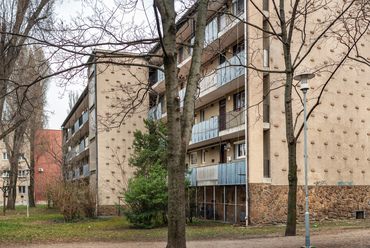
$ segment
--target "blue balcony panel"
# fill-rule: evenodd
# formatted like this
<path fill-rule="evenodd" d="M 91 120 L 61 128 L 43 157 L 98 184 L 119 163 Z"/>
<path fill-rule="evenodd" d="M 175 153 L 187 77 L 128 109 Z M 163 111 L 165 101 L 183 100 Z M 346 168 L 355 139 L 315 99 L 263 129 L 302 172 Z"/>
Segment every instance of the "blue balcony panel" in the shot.
<path fill-rule="evenodd" d="M 186 174 L 186 178 L 190 180 L 190 185 L 188 186 L 195 186 L 198 184 L 196 183 L 197 177 L 197 168 L 188 168 L 190 174 Z"/>
<path fill-rule="evenodd" d="M 242 161 L 230 162 L 231 163 L 218 164 L 218 185 L 242 185 L 246 183 L 246 171 L 245 160 L 240 160 Z"/>
<path fill-rule="evenodd" d="M 83 166 L 83 173 L 84 177 L 91 175 L 90 174 L 89 164 L 87 164 Z"/>
<path fill-rule="evenodd" d="M 219 131 L 218 124 L 218 116 L 215 116 L 205 121 L 198 123 L 193 126 L 192 133 L 192 142 L 193 144 L 199 142 L 218 137 L 218 129 Z"/>
<path fill-rule="evenodd" d="M 157 82 L 160 83 L 165 80 L 165 75 L 163 71 L 159 70 L 157 72 Z M 162 65 L 161 68 L 164 69 L 164 65 Z"/>
<path fill-rule="evenodd" d="M 183 107 L 184 103 L 184 100 L 186 91 L 186 87 L 182 89 L 179 91 L 180 104 L 180 108 Z"/>

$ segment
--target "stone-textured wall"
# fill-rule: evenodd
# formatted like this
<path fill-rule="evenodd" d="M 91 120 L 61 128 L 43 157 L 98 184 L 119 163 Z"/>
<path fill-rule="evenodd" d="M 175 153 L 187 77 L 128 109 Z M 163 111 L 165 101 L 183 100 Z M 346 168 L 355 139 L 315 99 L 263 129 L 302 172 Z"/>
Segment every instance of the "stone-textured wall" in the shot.
<path fill-rule="evenodd" d="M 99 208 L 98 215 L 101 216 L 115 216 L 119 215 L 119 210 L 117 206 L 113 205 L 103 205 L 99 206 Z"/>
<path fill-rule="evenodd" d="M 355 210 L 365 210 L 365 217 L 369 220 L 370 208 L 370 186 L 308 186 L 308 195 L 310 220 L 316 221 L 355 218 Z M 272 223 L 286 223 L 287 206 L 288 186 L 277 186 L 266 184 L 249 184 L 250 208 L 250 216 L 251 224 Z M 304 221 L 305 205 L 305 190 L 304 186 L 299 186 L 297 200 L 297 217 L 298 221 Z"/>

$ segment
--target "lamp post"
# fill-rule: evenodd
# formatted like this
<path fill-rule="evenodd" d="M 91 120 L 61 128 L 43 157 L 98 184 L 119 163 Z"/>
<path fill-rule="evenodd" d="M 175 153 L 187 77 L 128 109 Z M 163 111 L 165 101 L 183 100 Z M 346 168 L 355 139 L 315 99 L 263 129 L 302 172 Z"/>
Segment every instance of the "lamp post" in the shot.
<path fill-rule="evenodd" d="M 28 176 L 30 169 L 25 169 L 26 175 L 26 195 L 27 199 L 26 197 L 27 201 L 27 217 L 29 217 L 29 196 L 28 181 Z"/>
<path fill-rule="evenodd" d="M 309 90 L 308 83 L 308 79 L 311 79 L 316 76 L 312 73 L 304 72 L 300 74 L 295 76 L 294 79 L 301 82 L 301 89 L 303 93 L 304 97 L 304 149 L 305 157 L 304 155 L 305 161 L 305 204 L 306 208 L 305 217 L 305 247 L 310 247 L 310 239 L 309 222 L 308 201 L 308 193 L 307 172 L 307 134 L 306 113 L 306 95 L 308 88 Z"/>

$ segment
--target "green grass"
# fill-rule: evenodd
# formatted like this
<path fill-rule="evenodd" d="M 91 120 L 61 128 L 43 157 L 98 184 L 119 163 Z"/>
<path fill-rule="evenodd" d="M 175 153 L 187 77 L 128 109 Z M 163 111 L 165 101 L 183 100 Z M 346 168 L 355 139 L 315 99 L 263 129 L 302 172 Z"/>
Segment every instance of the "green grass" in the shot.
<path fill-rule="evenodd" d="M 30 217 L 26 218 L 26 207 L 20 206 L 14 211 L 7 211 L 6 216 L 0 215 L 0 242 L 4 245 L 9 244 L 44 243 L 53 240 L 53 242 L 65 242 L 100 241 L 165 241 L 167 237 L 167 227 L 161 227 L 149 230 L 145 229 L 132 229 L 124 217 L 105 219 L 101 219 L 98 221 L 93 221 L 83 220 L 79 222 L 74 222 L 66 223 L 60 220 L 64 217 L 55 209 L 49 209 L 45 206 L 40 206 L 30 209 Z M 231 224 L 194 220 L 193 223 L 189 223 L 186 228 L 187 234 L 187 240 L 228 239 L 242 239 L 260 237 L 283 236 L 285 229 L 285 225 L 271 225 L 246 227 L 235 226 Z M 311 223 L 312 230 L 311 234 L 320 233 L 333 229 L 340 230 L 358 228 L 370 228 L 370 222 L 362 220 L 345 220 L 343 221 L 331 221 L 316 223 Z M 301 236 L 304 232 L 304 223 L 299 223 L 297 229 L 297 233 Z M 0 208 L 0 212 L 2 215 L 2 208 Z M 316 229 L 312 225 L 317 225 Z"/>

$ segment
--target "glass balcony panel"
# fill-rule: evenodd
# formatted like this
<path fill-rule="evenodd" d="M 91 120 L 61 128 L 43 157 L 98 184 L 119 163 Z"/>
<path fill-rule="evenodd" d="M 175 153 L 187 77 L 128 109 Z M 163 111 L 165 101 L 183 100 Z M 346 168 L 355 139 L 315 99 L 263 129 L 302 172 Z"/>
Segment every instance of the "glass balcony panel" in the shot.
<path fill-rule="evenodd" d="M 220 131 L 230 129 L 245 124 L 245 115 L 244 108 L 237 111 L 231 111 L 219 117 L 220 119 Z M 221 126 L 225 127 L 221 130 Z"/>
<path fill-rule="evenodd" d="M 162 116 L 162 110 L 161 103 L 159 103 L 158 106 L 156 106 L 152 108 L 148 111 L 148 118 L 150 118 L 154 120 L 160 119 Z M 155 112 L 156 110 L 156 115 L 154 114 Z"/>
<path fill-rule="evenodd" d="M 218 185 L 242 185 L 246 183 L 246 173 L 245 160 L 240 160 L 242 161 L 237 161 L 228 163 L 218 164 Z"/>
<path fill-rule="evenodd" d="M 186 90 L 186 87 L 182 89 L 179 91 L 180 104 L 180 108 L 183 107 Z"/>
<path fill-rule="evenodd" d="M 157 75 L 158 79 L 157 77 L 157 82 L 160 83 L 165 80 L 165 75 L 163 71 L 159 70 L 158 69 Z M 161 68 L 164 69 L 164 65 L 162 65 Z"/>
<path fill-rule="evenodd" d="M 87 164 L 83 166 L 83 173 L 84 177 L 89 176 L 90 173 L 89 164 Z"/>
<path fill-rule="evenodd" d="M 245 67 L 244 69 L 245 61 L 245 51 L 242 51 L 227 61 L 221 64 L 217 67 L 217 87 L 220 87 L 239 77 L 245 73 Z"/>
<path fill-rule="evenodd" d="M 83 113 L 82 117 L 83 123 L 82 121 L 83 124 L 87 122 L 89 117 L 88 113 L 89 115 L 89 111 L 88 110 L 84 113 Z"/>
<path fill-rule="evenodd" d="M 198 123 L 193 126 L 192 133 L 192 143 L 195 143 L 218 137 L 218 115 L 214 117 L 209 119 L 205 121 Z"/>

